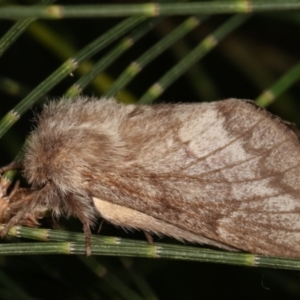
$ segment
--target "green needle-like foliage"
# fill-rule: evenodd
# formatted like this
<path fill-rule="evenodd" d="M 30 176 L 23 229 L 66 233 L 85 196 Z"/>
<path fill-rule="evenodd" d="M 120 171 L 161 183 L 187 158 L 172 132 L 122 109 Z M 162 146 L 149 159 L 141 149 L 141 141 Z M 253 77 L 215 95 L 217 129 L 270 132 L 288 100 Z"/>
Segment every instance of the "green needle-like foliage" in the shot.
<path fill-rule="evenodd" d="M 259 105 L 289 121 L 300 125 L 300 73 L 299 56 L 300 0 L 164 1 L 151 2 L 109 1 L 105 3 L 84 1 L 74 4 L 69 1 L 44 0 L 33 2 L 7 0 L 0 3 L 0 119 L 1 166 L 22 159 L 22 145 L 31 129 L 34 116 L 49 99 L 69 99 L 80 94 L 101 97 L 114 97 L 121 102 L 148 105 L 154 102 L 190 102 L 213 101 L 230 97 L 252 99 Z M 160 237 L 154 237 L 154 245 L 149 245 L 142 234 L 116 229 L 104 223 L 99 234 L 96 227 L 92 238 L 92 257 L 86 257 L 84 236 L 77 220 L 62 219 L 53 221 L 50 210 L 41 221 L 41 228 L 14 227 L 0 243 L 0 299 L 161 299 L 238 298 L 261 299 L 298 299 L 300 295 L 299 275 L 300 260 L 280 257 L 268 257 L 240 252 L 231 252 L 178 242 Z M 20 172 L 10 171 L 4 174 L 6 182 L 20 180 L 23 187 L 27 185 Z"/>

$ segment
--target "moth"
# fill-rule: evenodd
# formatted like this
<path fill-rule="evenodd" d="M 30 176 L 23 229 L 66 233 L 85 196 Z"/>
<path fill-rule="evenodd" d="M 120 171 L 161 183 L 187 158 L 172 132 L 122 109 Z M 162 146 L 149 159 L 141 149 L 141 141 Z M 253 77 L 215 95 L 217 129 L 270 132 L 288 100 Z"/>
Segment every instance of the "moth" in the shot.
<path fill-rule="evenodd" d="M 139 229 L 149 233 L 162 234 L 181 240 L 210 245 L 229 250 L 242 250 L 257 254 L 300 258 L 300 160 L 299 131 L 295 126 L 254 105 L 253 101 L 232 99 L 208 103 L 192 104 L 162 104 L 150 106 L 124 105 L 113 99 L 102 99 L 79 97 L 70 101 L 54 101 L 47 104 L 37 119 L 37 126 L 30 135 L 25 151 L 24 162 L 24 175 L 31 187 L 30 193 L 25 195 L 26 201 L 15 201 L 14 215 L 10 217 L 2 233 L 32 213 L 46 207 L 51 209 L 55 217 L 74 215 L 82 222 L 87 244 L 87 253 L 90 254 L 90 243 L 91 229 L 99 217 L 124 228 Z"/>

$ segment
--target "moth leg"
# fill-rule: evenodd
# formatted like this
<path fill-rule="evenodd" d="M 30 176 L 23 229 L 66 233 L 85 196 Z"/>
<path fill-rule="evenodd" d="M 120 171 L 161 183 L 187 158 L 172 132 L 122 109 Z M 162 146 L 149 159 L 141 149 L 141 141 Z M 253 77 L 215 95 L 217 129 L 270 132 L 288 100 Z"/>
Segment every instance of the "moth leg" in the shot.
<path fill-rule="evenodd" d="M 102 228 L 104 221 L 104 219 L 101 220 L 103 221 L 101 221 L 97 231 L 98 235 L 99 234 Z"/>
<path fill-rule="evenodd" d="M 83 226 L 83 230 L 85 235 L 86 253 L 87 256 L 91 255 L 91 237 L 92 233 L 91 232 L 91 228 L 94 224 L 96 219 L 96 215 L 97 215 L 96 211 L 94 210 L 93 203 L 88 202 L 90 200 L 85 197 L 78 195 L 70 194 L 65 197 L 65 209 L 68 215 L 73 215 L 77 217 L 79 219 Z"/>
<path fill-rule="evenodd" d="M 145 231 L 144 230 L 144 234 L 147 240 L 148 244 L 148 245 L 152 245 L 153 247 L 154 243 L 153 238 L 151 234 L 149 232 Z"/>
<path fill-rule="evenodd" d="M 91 249 L 91 227 L 92 225 L 83 214 L 76 212 L 78 213 L 74 213 L 83 225 L 83 229 L 85 237 L 86 255 L 89 256 L 92 254 Z"/>
<path fill-rule="evenodd" d="M 17 182 L 10 193 L 7 196 L 0 198 L 0 223 L 5 224 L 0 232 L 0 236 L 5 236 L 10 228 L 10 227 L 18 225 L 23 225 L 31 227 L 35 227 L 39 226 L 38 220 L 44 216 L 46 209 L 38 204 L 35 200 L 36 192 L 31 190 L 28 188 L 20 188 L 19 182 Z"/>
<path fill-rule="evenodd" d="M 91 249 L 91 233 L 90 224 L 88 223 L 83 223 L 83 229 L 85 236 L 86 255 L 89 256 L 92 254 Z"/>
<path fill-rule="evenodd" d="M 7 199 L 5 198 L 7 197 L 3 198 L 1 196 L 0 201 L 0 224 L 4 222 L 4 221 L 7 217 L 7 215 L 9 215 L 10 208 L 9 207 L 9 203 Z M 0 232 L 2 231 L 0 227 Z"/>
<path fill-rule="evenodd" d="M 0 174 L 2 174 L 7 171 L 12 170 L 19 170 L 23 169 L 24 165 L 23 167 L 23 162 L 13 162 L 8 165 L 0 168 Z"/>
<path fill-rule="evenodd" d="M 8 196 L 7 193 L 7 189 L 9 188 L 10 184 L 10 183 L 6 181 L 1 179 L 1 188 L 0 207 L 0 223 L 5 222 L 5 221 L 9 215 L 11 210 L 10 203 L 13 196 L 18 192 L 20 183 L 19 181 L 16 182 Z"/>
<path fill-rule="evenodd" d="M 2 237 L 6 236 L 10 228 L 19 224 L 20 224 L 20 221 L 25 217 L 27 213 L 31 211 L 31 205 L 29 208 L 23 209 L 22 208 L 12 217 L 9 220 L 4 226 L 4 228 L 2 228 L 0 235 Z M 8 208 L 8 209 L 12 210 L 16 210 L 9 207 Z M 31 195 L 26 197 L 31 197 Z M 19 203 L 17 203 L 18 205 L 19 207 Z"/>
<path fill-rule="evenodd" d="M 17 181 L 13 187 L 9 195 L 9 198 L 11 198 L 16 194 L 19 189 L 20 185 L 20 181 Z"/>

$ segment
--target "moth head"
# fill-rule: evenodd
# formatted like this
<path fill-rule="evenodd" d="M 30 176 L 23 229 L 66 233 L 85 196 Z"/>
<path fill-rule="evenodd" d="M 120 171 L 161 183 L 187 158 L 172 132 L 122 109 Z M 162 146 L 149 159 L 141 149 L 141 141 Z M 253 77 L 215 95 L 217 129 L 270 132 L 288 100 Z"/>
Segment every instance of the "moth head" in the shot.
<path fill-rule="evenodd" d="M 82 131 L 75 130 L 66 134 L 57 132 L 50 135 L 42 131 L 40 127 L 30 135 L 29 141 L 25 150 L 24 161 L 24 175 L 28 182 L 35 188 L 42 188 L 49 183 L 59 189 L 61 194 L 64 195 L 71 193 L 78 194 L 83 194 L 82 190 L 86 190 L 86 182 L 95 170 L 111 170 L 112 162 L 114 158 L 112 143 L 106 134 L 95 133 L 88 131 Z"/>

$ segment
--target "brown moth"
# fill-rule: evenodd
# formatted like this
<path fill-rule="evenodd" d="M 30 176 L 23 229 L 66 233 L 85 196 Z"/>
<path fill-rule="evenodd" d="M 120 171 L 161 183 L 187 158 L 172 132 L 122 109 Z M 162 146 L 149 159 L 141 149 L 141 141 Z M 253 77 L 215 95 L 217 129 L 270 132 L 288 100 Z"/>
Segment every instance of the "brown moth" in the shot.
<path fill-rule="evenodd" d="M 75 215 L 82 221 L 87 241 L 87 253 L 89 253 L 90 228 L 100 216 L 113 224 L 128 228 L 137 228 L 147 232 L 167 235 L 177 239 L 215 246 L 231 250 L 243 250 L 258 254 L 292 257 L 300 257 L 300 157 L 299 132 L 292 124 L 288 123 L 247 101 L 232 99 L 209 103 L 193 104 L 167 104 L 148 106 L 127 105 L 119 104 L 113 99 L 91 99 L 80 97 L 71 101 L 50 102 L 44 109 L 38 120 L 37 128 L 31 133 L 25 152 L 24 163 L 24 174 L 32 189 L 31 194 L 24 205 L 19 205 L 15 215 L 9 220 L 2 234 L 36 208 L 45 207 L 52 209 L 54 216 Z"/>

